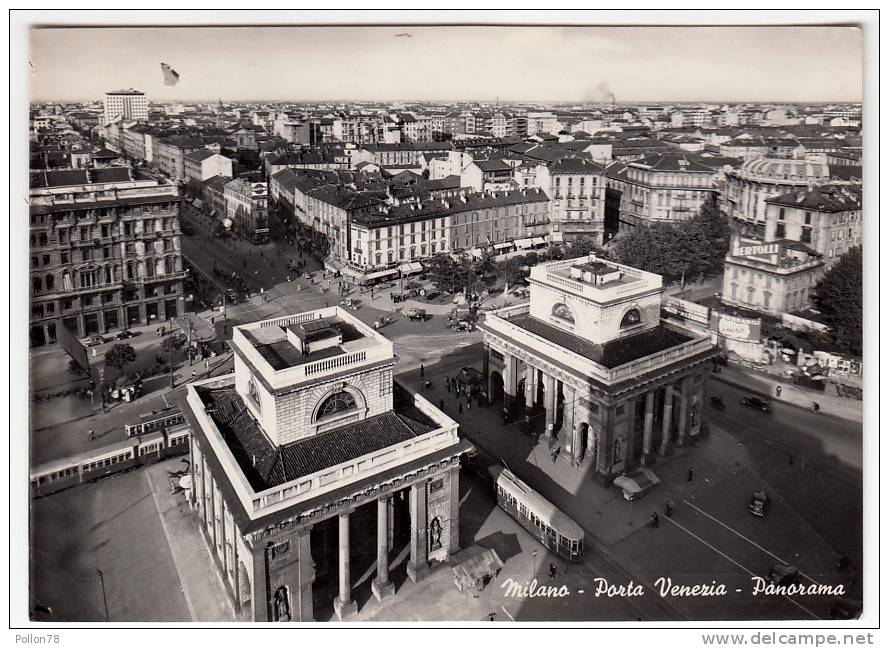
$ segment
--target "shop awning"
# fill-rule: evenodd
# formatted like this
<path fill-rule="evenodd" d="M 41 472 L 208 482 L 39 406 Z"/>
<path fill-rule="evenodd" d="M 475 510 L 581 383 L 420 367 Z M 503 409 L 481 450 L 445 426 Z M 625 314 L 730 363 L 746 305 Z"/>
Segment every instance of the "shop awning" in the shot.
<path fill-rule="evenodd" d="M 470 255 L 474 258 L 479 259 L 483 257 L 483 251 L 478 248 L 474 248 L 469 251 Z"/>
<path fill-rule="evenodd" d="M 547 243 L 546 239 L 542 237 L 535 237 L 531 239 L 531 241 L 533 245 L 546 245 Z"/>
<path fill-rule="evenodd" d="M 397 269 L 404 274 L 411 274 L 422 273 L 424 269 L 422 265 L 418 262 L 411 262 L 402 264 Z"/>
<path fill-rule="evenodd" d="M 534 239 L 530 238 L 524 238 L 526 239 L 521 239 L 514 241 L 516 247 L 520 250 L 528 249 L 534 245 Z"/>
<path fill-rule="evenodd" d="M 363 275 L 363 277 L 365 280 L 378 278 L 386 276 L 392 276 L 398 274 L 398 269 L 389 269 L 385 270 L 379 271 Z"/>
<path fill-rule="evenodd" d="M 514 247 L 512 242 L 503 242 L 501 243 L 497 243 L 492 246 L 496 250 L 501 250 Z"/>
<path fill-rule="evenodd" d="M 635 497 L 639 497 L 662 481 L 649 469 L 644 467 L 640 467 L 630 472 L 616 478 L 612 483 L 622 489 L 627 493 Z"/>

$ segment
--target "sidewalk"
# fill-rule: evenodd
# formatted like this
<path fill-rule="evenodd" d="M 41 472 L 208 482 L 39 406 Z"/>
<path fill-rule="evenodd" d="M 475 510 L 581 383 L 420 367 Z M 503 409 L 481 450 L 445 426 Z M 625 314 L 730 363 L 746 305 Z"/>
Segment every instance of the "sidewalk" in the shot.
<path fill-rule="evenodd" d="M 834 396 L 803 388 L 760 372 L 751 373 L 729 365 L 720 367 L 719 373 L 711 373 L 711 378 L 752 392 L 771 400 L 784 402 L 805 409 L 812 409 L 813 402 L 818 402 L 823 413 L 859 422 L 863 422 L 863 412 L 862 401 Z M 776 387 L 782 387 L 781 396 L 777 396 Z"/>
<path fill-rule="evenodd" d="M 183 492 L 171 493 L 168 470 L 181 470 L 186 464 L 179 461 L 164 461 L 146 469 L 146 476 L 171 553 L 192 620 L 199 622 L 221 622 L 236 621 L 236 614 L 224 588 L 207 547 L 202 538 L 199 526 Z"/>

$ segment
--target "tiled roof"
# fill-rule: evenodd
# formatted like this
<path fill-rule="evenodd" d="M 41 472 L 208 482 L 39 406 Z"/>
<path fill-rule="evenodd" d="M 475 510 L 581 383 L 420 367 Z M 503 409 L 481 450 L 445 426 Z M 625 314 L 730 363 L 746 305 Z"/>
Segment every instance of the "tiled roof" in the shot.
<path fill-rule="evenodd" d="M 606 172 L 606 168 L 589 159 L 580 157 L 573 158 L 563 158 L 550 165 L 550 173 L 555 174 L 565 173 L 572 174 L 576 173 L 585 174 L 602 174 Z"/>
<path fill-rule="evenodd" d="M 632 165 L 644 165 L 654 171 L 700 172 L 712 173 L 713 169 L 700 161 L 697 156 L 669 154 L 660 154 L 629 163 Z"/>
<path fill-rule="evenodd" d="M 792 192 L 768 199 L 765 201 L 772 204 L 834 213 L 861 209 L 861 201 L 862 197 L 861 188 L 856 186 L 846 186 L 827 185 L 804 191 Z"/>
<path fill-rule="evenodd" d="M 475 160 L 474 164 L 484 172 L 503 171 L 511 171 L 512 167 L 501 160 L 491 159 L 493 160 Z"/>
<path fill-rule="evenodd" d="M 198 149 L 200 150 L 193 151 L 185 155 L 184 159 L 190 160 L 196 162 L 200 162 L 214 155 L 215 153 L 208 149 Z"/>
<path fill-rule="evenodd" d="M 399 223 L 423 220 L 455 213 L 527 203 L 547 202 L 549 199 L 545 192 L 539 189 L 486 192 L 464 194 L 465 202 L 457 197 L 426 201 L 419 204 L 413 203 L 394 206 L 383 212 L 366 213 L 354 216 L 353 220 L 356 224 L 372 227 L 381 227 Z"/>
<path fill-rule="evenodd" d="M 106 167 L 108 168 L 53 170 L 55 171 L 35 171 L 30 174 L 30 188 L 41 188 L 71 186 L 99 183 L 108 183 L 129 181 L 134 179 L 133 170 L 129 167 Z M 149 179 L 148 176 L 135 176 L 135 179 Z"/>
<path fill-rule="evenodd" d="M 197 388 L 200 397 L 231 451 L 254 490 L 264 490 L 323 470 L 404 442 L 437 429 L 437 424 L 413 405 L 411 398 L 399 385 L 395 384 L 393 398 L 394 410 L 278 447 L 269 442 L 233 387 L 213 388 Z"/>

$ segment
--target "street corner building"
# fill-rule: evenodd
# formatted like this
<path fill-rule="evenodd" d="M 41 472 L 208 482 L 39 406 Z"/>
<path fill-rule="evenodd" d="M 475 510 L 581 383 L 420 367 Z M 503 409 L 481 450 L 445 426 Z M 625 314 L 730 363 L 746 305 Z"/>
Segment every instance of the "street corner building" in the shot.
<path fill-rule="evenodd" d="M 573 469 L 592 469 L 593 478 L 604 484 L 639 465 L 654 465 L 657 456 L 669 455 L 673 447 L 690 444 L 707 434 L 702 417 L 710 365 L 717 352 L 708 334 L 685 329 L 661 318 L 662 280 L 660 276 L 591 256 L 535 265 L 528 280 L 531 287 L 530 302 L 489 312 L 481 326 L 485 348 L 484 371 L 492 401 L 502 400 L 505 417 L 526 416 L 526 421 L 544 417 L 546 437 Z"/>
<path fill-rule="evenodd" d="M 329 619 L 334 611 L 340 619 L 361 618 L 353 593 L 353 578 L 374 572 L 370 590 L 378 600 L 397 595 L 390 576 L 390 556 L 406 556 L 406 561 L 391 569 L 406 569 L 407 576 L 416 583 L 436 561 L 444 561 L 459 548 L 458 522 L 460 457 L 473 447 L 458 438 L 458 424 L 417 394 L 413 395 L 393 381 L 394 356 L 392 343 L 338 306 L 235 327 L 231 344 L 235 360 L 234 374 L 189 384 L 181 408 L 192 429 L 192 504 L 222 580 L 242 619 L 261 621 L 307 621 Z"/>

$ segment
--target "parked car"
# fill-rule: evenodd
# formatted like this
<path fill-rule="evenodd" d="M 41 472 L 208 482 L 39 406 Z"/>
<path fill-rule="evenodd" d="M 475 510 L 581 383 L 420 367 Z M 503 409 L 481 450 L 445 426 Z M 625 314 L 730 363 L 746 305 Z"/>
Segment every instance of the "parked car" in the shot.
<path fill-rule="evenodd" d="M 104 337 L 100 335 L 95 335 L 88 338 L 84 344 L 88 347 L 96 346 L 107 343 L 109 340 Z"/>
<path fill-rule="evenodd" d="M 427 314 L 425 309 L 419 308 L 410 308 L 403 314 L 407 317 L 412 320 L 416 320 L 425 321 L 427 318 Z"/>
<path fill-rule="evenodd" d="M 740 401 L 741 404 L 761 410 L 763 412 L 770 412 L 771 410 L 769 403 L 757 397 L 753 396 L 743 397 Z"/>
<path fill-rule="evenodd" d="M 442 293 L 437 291 L 428 291 L 425 296 L 427 300 L 428 301 L 432 301 L 441 297 Z"/>
<path fill-rule="evenodd" d="M 133 338 L 138 336 L 140 332 L 135 332 L 127 329 L 120 332 L 116 335 L 116 339 L 123 340 Z"/>
<path fill-rule="evenodd" d="M 239 303 L 239 299 L 237 293 L 232 289 L 230 288 L 225 291 L 226 296 L 231 304 L 235 304 Z"/>
<path fill-rule="evenodd" d="M 760 517 L 765 517 L 769 506 L 769 497 L 763 490 L 754 492 L 748 505 L 749 512 L 755 516 Z"/>

